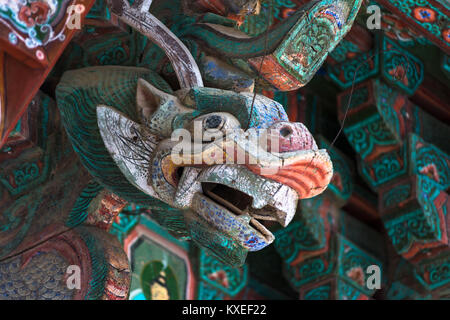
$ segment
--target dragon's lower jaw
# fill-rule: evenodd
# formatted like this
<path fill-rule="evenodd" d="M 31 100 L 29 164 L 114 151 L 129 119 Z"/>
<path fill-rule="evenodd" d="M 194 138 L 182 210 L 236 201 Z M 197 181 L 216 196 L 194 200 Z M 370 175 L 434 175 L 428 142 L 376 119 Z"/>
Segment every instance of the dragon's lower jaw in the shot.
<path fill-rule="evenodd" d="M 235 208 L 229 208 L 224 205 L 219 204 L 209 197 L 201 193 L 196 193 L 193 200 L 192 209 L 203 219 L 214 228 L 218 231 L 226 235 L 237 242 L 244 248 L 249 251 L 257 251 L 262 249 L 274 241 L 274 235 L 262 225 L 256 218 L 252 217 L 250 211 L 243 212 L 235 211 Z"/>
<path fill-rule="evenodd" d="M 205 164 L 185 167 L 177 188 L 176 200 L 183 199 L 187 200 L 175 204 L 182 208 L 192 210 L 200 220 L 205 222 L 211 228 L 231 239 L 249 251 L 258 251 L 273 242 L 274 236 L 259 220 L 277 221 L 285 228 L 293 218 L 296 210 L 298 199 L 310 198 L 319 194 L 325 190 L 331 179 L 333 172 L 331 160 L 326 150 L 318 150 L 314 143 L 308 149 L 280 153 L 270 152 L 260 146 L 246 143 L 243 136 L 237 135 L 229 139 L 220 141 L 203 147 L 199 153 L 203 159 L 212 160 L 217 158 L 222 159 L 231 154 L 225 150 L 233 150 L 237 154 L 246 155 L 241 158 L 245 164 L 238 165 L 233 163 L 207 166 Z M 183 159 L 191 161 L 188 156 Z M 240 158 L 236 156 L 235 160 Z"/>
<path fill-rule="evenodd" d="M 217 165 L 202 169 L 190 167 L 185 168 L 178 187 L 177 198 L 191 199 L 184 203 L 184 209 L 191 211 L 198 221 L 209 226 L 209 228 L 229 239 L 247 251 L 259 251 L 274 241 L 274 236 L 261 222 L 265 220 L 278 222 L 284 227 L 288 225 L 295 214 L 298 198 L 297 192 L 290 187 L 253 173 L 245 165 L 228 165 Z"/>
<path fill-rule="evenodd" d="M 183 190 L 184 196 L 190 191 L 192 195 L 189 207 L 198 217 L 213 229 L 230 238 L 248 251 L 259 251 L 274 241 L 274 236 L 261 222 L 261 220 L 277 221 L 285 228 L 292 219 L 295 213 L 298 199 L 312 197 L 322 192 L 330 181 L 332 174 L 332 165 L 328 155 L 325 150 L 303 150 L 294 152 L 278 154 L 277 164 L 285 164 L 275 168 L 275 159 L 263 161 L 258 165 L 215 165 L 205 169 L 193 168 L 186 168 L 180 183 L 179 190 Z M 196 174 L 195 182 L 186 176 Z"/>

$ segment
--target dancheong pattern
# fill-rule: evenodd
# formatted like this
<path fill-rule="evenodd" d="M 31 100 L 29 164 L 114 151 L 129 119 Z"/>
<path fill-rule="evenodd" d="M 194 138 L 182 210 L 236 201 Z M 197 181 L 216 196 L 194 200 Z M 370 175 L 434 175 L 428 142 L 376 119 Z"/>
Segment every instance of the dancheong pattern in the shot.
<path fill-rule="evenodd" d="M 34 299 L 49 300 L 231 300 L 290 299 L 313 300 L 450 299 L 450 147 L 447 140 L 450 135 L 450 5 L 444 0 L 152 0 L 149 8 L 142 7 L 147 1 L 119 0 L 0 0 L 0 300 Z M 376 4 L 381 9 L 380 28 L 370 29 L 368 7 Z M 74 265 L 80 268 L 80 289 L 70 290 L 66 281 Z M 201 139 L 190 137 L 201 129 Z"/>

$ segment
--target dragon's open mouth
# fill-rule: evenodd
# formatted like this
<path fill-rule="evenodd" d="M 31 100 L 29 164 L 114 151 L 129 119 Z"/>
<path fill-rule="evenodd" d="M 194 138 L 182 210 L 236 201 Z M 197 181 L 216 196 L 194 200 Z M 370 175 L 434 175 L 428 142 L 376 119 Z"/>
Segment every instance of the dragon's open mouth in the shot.
<path fill-rule="evenodd" d="M 328 184 L 332 175 L 332 166 L 328 155 L 325 150 L 317 150 L 317 147 L 308 148 L 290 152 L 276 153 L 250 147 L 241 140 L 241 136 L 235 136 L 236 150 L 242 147 L 248 158 L 245 165 L 227 164 L 213 165 L 200 169 L 191 167 L 183 175 L 178 186 L 178 193 L 185 198 L 190 198 L 188 194 L 192 194 L 192 209 L 213 228 L 235 240 L 249 251 L 256 251 L 265 247 L 274 241 L 274 235 L 263 225 L 264 221 L 278 221 L 284 228 L 288 225 L 294 216 L 299 198 L 310 198 L 322 192 Z M 215 144 L 203 153 L 207 155 L 219 154 L 221 150 L 227 150 L 223 146 Z M 188 173 L 193 170 L 198 172 L 192 175 L 193 179 L 188 179 Z M 251 160 L 258 160 L 253 165 Z"/>
<path fill-rule="evenodd" d="M 275 236 L 264 226 L 264 221 L 278 221 L 283 227 L 287 226 L 294 216 L 298 199 L 298 194 L 294 189 L 286 185 L 261 176 L 254 173 L 244 166 L 238 165 L 215 165 L 202 170 L 196 179 L 200 185 L 193 197 L 192 206 L 197 213 L 211 225 L 235 239 L 250 251 L 257 251 L 273 242 Z"/>
<path fill-rule="evenodd" d="M 275 212 L 277 208 L 268 205 L 261 209 L 259 209 L 252 207 L 253 198 L 245 193 L 236 189 L 231 188 L 225 185 L 216 183 L 202 183 L 202 188 L 205 195 L 227 209 L 236 216 L 243 216 L 250 219 L 249 223 L 251 227 L 265 236 L 267 241 L 272 241 L 274 237 L 272 233 L 258 220 L 265 220 L 276 221 L 276 218 L 269 213 L 271 212 Z"/>

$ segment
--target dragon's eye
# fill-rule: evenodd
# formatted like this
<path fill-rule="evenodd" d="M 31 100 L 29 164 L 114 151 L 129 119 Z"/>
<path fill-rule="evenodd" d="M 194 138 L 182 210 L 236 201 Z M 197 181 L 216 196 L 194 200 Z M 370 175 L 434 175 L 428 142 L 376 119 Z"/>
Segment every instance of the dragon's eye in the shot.
<path fill-rule="evenodd" d="M 210 115 L 212 116 L 208 116 L 204 121 L 204 128 L 207 129 L 221 129 L 221 128 L 224 124 L 224 119 L 219 115 Z"/>
<path fill-rule="evenodd" d="M 198 141 L 203 141 L 208 142 L 213 141 L 210 139 L 216 139 L 222 137 L 226 135 L 228 130 L 232 130 L 240 127 L 239 121 L 234 116 L 229 113 L 223 112 L 214 112 L 216 113 L 211 113 L 200 116 L 194 119 L 187 125 L 186 129 L 190 131 L 193 136 L 194 134 L 193 140 Z"/>

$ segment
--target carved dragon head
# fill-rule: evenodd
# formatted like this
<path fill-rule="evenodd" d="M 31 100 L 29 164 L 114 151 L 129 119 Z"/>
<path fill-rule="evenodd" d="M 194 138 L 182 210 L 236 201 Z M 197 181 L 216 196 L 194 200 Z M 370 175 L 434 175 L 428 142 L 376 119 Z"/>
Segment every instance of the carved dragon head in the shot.
<path fill-rule="evenodd" d="M 145 193 L 183 211 L 184 218 L 190 237 L 200 245 L 210 249 L 223 260 L 243 263 L 246 251 L 258 251 L 273 242 L 274 236 L 261 222 L 265 220 L 278 221 L 283 227 L 287 226 L 294 216 L 298 199 L 309 198 L 321 193 L 327 186 L 332 176 L 332 164 L 326 151 L 318 149 L 312 136 L 304 125 L 288 121 L 285 111 L 280 104 L 264 96 L 250 94 L 200 87 L 179 90 L 171 94 L 166 93 L 140 78 L 137 87 L 137 105 L 138 123 L 110 106 L 97 106 L 98 127 L 105 145 L 115 162 L 129 182 Z"/>
<path fill-rule="evenodd" d="M 286 227 L 294 216 L 298 200 L 313 197 L 324 191 L 332 178 L 332 164 L 326 151 L 318 149 L 312 136 L 303 124 L 290 122 L 282 105 L 262 95 L 203 87 L 201 73 L 190 52 L 176 36 L 148 11 L 151 0 L 141 0 L 131 6 L 121 0 L 112 0 L 111 8 L 123 21 L 137 29 L 164 49 L 175 70 L 182 89 L 173 92 L 166 82 L 155 73 L 142 68 L 120 67 L 102 67 L 82 69 L 65 73 L 58 87 L 56 94 L 66 130 L 76 150 L 89 172 L 105 186 L 127 200 L 138 203 L 149 199 L 158 199 L 173 208 L 178 213 L 171 215 L 170 210 L 163 210 L 163 225 L 173 232 L 176 228 L 227 264 L 238 266 L 243 264 L 248 251 L 258 251 L 273 242 L 274 236 L 264 225 L 265 220 L 278 222 Z M 321 63 L 330 45 L 323 43 L 323 47 L 314 54 L 308 49 L 307 64 Z M 334 28 L 338 18 L 325 10 L 315 12 L 323 17 L 324 26 Z M 292 44 L 298 55 L 301 50 L 299 43 L 308 39 L 301 38 Z M 330 2 L 327 11 L 334 6 Z"/>

